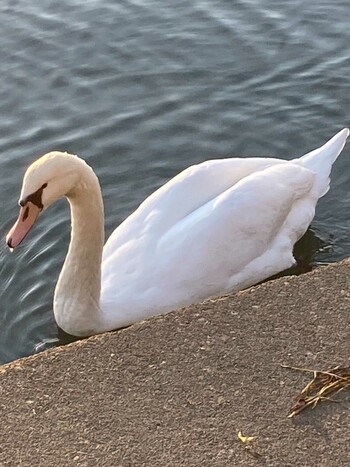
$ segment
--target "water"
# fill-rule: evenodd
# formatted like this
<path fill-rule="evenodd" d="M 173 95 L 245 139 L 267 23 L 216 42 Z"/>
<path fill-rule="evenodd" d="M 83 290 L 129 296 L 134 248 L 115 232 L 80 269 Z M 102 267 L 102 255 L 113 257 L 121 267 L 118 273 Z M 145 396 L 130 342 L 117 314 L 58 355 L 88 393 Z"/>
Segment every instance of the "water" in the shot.
<path fill-rule="evenodd" d="M 62 0 L 58 2 L 47 0 L 2 0 L 0 7 L 2 25 L 0 29 L 0 163 L 1 237 L 5 236 L 17 215 L 17 200 L 24 170 L 34 158 L 52 149 L 66 150 L 83 156 L 95 169 L 101 181 L 105 202 L 107 235 L 111 232 L 146 196 L 186 166 L 206 159 L 238 155 L 267 155 L 290 159 L 318 146 L 344 126 L 349 125 L 348 110 L 350 106 L 349 5 L 347 0 L 324 1 L 244 0 L 194 0 L 188 1 L 148 0 Z M 56 338 L 57 331 L 52 315 L 52 297 L 55 283 L 65 255 L 69 238 L 69 218 L 66 203 L 61 201 L 44 214 L 21 248 L 11 254 L 2 241 L 0 248 L 1 307 L 0 312 L 0 363 L 34 352 L 37 343 L 39 351 Z M 331 191 L 321 200 L 304 253 L 314 265 L 336 261 L 350 254 L 349 228 L 350 224 L 350 159 L 349 148 L 334 166 Z"/>

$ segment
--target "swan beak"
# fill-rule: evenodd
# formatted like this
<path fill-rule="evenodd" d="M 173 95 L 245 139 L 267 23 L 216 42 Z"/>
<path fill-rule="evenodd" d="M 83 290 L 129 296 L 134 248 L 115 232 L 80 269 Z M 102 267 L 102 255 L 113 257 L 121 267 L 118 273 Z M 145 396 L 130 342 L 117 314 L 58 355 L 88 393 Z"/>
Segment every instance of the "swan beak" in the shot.
<path fill-rule="evenodd" d="M 11 250 L 18 246 L 22 241 L 28 233 L 35 222 L 40 213 L 42 209 L 36 205 L 29 201 L 24 206 L 20 208 L 19 216 L 17 220 L 9 232 L 6 237 L 6 242 L 8 246 Z"/>

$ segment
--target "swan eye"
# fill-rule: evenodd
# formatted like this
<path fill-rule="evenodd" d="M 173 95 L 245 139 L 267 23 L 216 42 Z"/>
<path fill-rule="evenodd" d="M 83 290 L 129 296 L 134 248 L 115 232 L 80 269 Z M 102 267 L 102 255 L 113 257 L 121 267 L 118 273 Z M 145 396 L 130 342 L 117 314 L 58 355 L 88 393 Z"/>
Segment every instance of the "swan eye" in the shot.
<path fill-rule="evenodd" d="M 31 202 L 36 205 L 39 209 L 43 209 L 42 199 L 42 195 L 43 191 L 48 185 L 47 183 L 44 183 L 41 188 L 40 188 L 35 192 L 29 195 L 25 198 L 19 201 L 19 205 L 23 207 L 30 201 Z"/>

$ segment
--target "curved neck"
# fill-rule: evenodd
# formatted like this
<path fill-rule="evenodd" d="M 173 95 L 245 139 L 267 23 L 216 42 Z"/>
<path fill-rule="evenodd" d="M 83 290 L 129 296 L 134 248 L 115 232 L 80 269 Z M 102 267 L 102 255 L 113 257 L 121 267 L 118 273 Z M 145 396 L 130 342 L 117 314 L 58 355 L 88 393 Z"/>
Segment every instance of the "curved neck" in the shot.
<path fill-rule="evenodd" d="M 101 331 L 102 319 L 99 305 L 101 282 L 101 263 L 104 240 L 104 216 L 102 195 L 97 177 L 89 166 L 84 164 L 81 171 L 79 181 L 67 195 L 71 210 L 71 239 L 67 255 L 56 286 L 54 298 L 54 312 L 57 323 L 67 333 L 79 336 L 86 336 Z"/>

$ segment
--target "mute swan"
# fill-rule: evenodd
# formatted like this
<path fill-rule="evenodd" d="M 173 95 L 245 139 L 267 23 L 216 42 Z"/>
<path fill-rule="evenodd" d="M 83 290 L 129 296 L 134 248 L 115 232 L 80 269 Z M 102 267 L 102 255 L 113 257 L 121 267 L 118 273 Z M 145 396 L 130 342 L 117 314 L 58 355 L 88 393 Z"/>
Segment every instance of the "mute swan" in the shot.
<path fill-rule="evenodd" d="M 18 246 L 31 228 L 40 213 L 60 197 L 66 196 L 70 204 L 72 223 L 71 239 L 68 251 L 54 294 L 54 313 L 57 324 L 67 333 L 78 336 L 86 336 L 126 326 L 150 316 L 160 314 L 217 295 L 246 288 L 294 265 L 293 244 L 304 234 L 313 218 L 317 200 L 328 191 L 331 166 L 344 147 L 350 130 L 344 129 L 324 145 L 300 158 L 290 161 L 268 158 L 236 158 L 207 161 L 184 170 L 147 198 L 112 234 L 104 247 L 104 226 L 103 203 L 98 179 L 88 164 L 77 156 L 59 152 L 51 152 L 41 157 L 28 168 L 24 177 L 19 203 L 20 207 L 19 217 L 7 236 L 7 244 L 12 249 Z"/>

